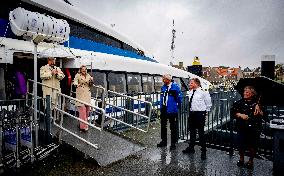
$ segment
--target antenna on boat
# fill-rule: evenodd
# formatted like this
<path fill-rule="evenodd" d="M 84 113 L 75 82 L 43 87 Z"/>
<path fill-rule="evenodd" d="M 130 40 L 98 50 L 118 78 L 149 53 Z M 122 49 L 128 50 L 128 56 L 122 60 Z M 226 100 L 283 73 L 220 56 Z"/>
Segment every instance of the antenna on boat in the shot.
<path fill-rule="evenodd" d="M 171 59 L 170 64 L 172 67 L 174 59 L 174 55 L 175 43 L 174 44 L 176 36 L 176 34 L 175 36 L 176 30 L 174 28 L 174 18 L 173 21 L 172 35 L 171 50 Z"/>

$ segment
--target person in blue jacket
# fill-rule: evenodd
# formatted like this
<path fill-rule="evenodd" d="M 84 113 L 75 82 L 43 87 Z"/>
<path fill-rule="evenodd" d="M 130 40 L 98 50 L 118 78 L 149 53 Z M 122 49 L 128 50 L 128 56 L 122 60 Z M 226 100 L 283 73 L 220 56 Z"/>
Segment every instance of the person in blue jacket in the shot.
<path fill-rule="evenodd" d="M 160 103 L 161 111 L 161 142 L 157 144 L 157 147 L 163 147 L 167 146 L 167 120 L 169 119 L 170 124 L 171 136 L 171 143 L 170 150 L 172 150 L 176 149 L 176 145 L 178 138 L 178 133 L 177 135 L 178 127 L 177 120 L 178 114 L 178 110 L 181 104 L 182 95 L 181 94 L 180 88 L 178 84 L 174 82 L 172 82 L 172 77 L 170 74 L 166 74 L 164 75 L 163 76 L 163 80 L 164 84 L 161 89 Z"/>

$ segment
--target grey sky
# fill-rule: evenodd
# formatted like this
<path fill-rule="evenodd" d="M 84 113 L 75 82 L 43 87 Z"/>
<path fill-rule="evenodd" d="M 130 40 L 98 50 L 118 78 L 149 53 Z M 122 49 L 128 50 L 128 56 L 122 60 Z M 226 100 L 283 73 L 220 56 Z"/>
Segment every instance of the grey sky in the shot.
<path fill-rule="evenodd" d="M 208 66 L 217 66 L 221 65 L 230 66 L 243 66 L 255 67 L 260 66 L 260 59 L 263 54 L 276 54 L 276 63 L 284 63 L 284 0 L 179 0 L 106 0 L 102 1 L 98 0 L 70 0 L 74 5 L 91 14 L 97 19 L 108 25 L 115 24 L 114 28 L 119 31 L 125 34 L 132 40 L 142 45 L 148 51 L 154 55 L 155 59 L 162 63 L 169 64 L 171 54 L 170 49 L 171 39 L 172 19 L 175 19 L 176 38 L 175 59 L 173 62 L 184 61 L 185 65 L 190 65 L 194 56 L 199 56 L 203 65 Z"/>

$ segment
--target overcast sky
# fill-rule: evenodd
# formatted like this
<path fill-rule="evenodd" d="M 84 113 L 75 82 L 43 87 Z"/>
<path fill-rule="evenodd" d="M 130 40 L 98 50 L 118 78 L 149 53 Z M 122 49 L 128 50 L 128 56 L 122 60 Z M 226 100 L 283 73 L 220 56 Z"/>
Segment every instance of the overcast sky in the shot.
<path fill-rule="evenodd" d="M 194 56 L 199 56 L 203 66 L 217 66 L 222 65 L 234 67 L 241 66 L 255 67 L 260 66 L 262 55 L 276 55 L 276 63 L 284 63 L 284 0 L 171 0 L 103 0 L 69 0 L 75 6 L 91 14 L 100 21 L 108 25 L 115 24 L 114 28 L 127 36 L 132 40 L 140 44 L 149 52 L 161 63 L 168 64 L 171 60 L 171 54 L 170 49 L 172 34 L 172 20 L 175 20 L 176 37 L 175 41 L 174 64 L 181 60 L 187 65 L 191 65 Z"/>

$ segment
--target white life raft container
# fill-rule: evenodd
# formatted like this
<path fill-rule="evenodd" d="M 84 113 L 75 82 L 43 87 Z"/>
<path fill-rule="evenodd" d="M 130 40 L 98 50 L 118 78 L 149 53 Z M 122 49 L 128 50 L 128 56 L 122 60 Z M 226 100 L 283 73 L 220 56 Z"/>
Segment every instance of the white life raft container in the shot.
<path fill-rule="evenodd" d="M 19 7 L 10 12 L 9 17 L 10 25 L 12 30 L 15 35 L 20 36 L 26 36 L 35 37 L 39 35 L 43 36 L 45 40 L 50 41 L 61 43 L 67 41 L 69 38 L 70 29 L 69 25 L 66 20 L 61 19 L 57 19 L 53 17 L 35 12 L 31 12 Z"/>

